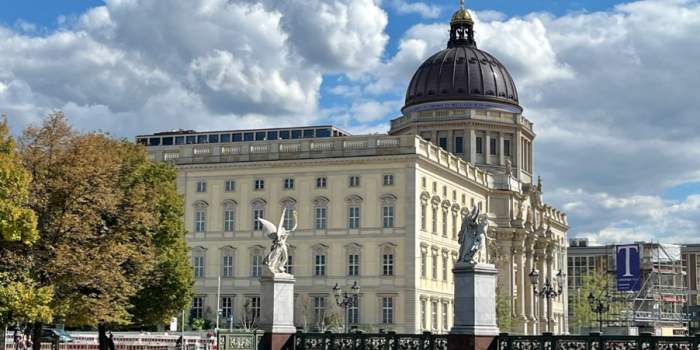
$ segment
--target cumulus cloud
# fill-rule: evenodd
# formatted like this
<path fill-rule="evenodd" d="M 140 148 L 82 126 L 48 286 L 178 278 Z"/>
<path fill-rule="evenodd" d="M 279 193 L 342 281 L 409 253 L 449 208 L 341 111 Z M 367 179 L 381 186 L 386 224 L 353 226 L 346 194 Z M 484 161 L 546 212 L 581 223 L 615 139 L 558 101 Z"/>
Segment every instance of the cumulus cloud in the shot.
<path fill-rule="evenodd" d="M 410 2 L 403 0 L 393 0 L 389 3 L 396 11 L 399 14 L 410 14 L 414 13 L 419 15 L 425 18 L 431 19 L 439 17 L 441 12 L 441 7 L 434 5 L 429 5 L 423 2 Z"/>

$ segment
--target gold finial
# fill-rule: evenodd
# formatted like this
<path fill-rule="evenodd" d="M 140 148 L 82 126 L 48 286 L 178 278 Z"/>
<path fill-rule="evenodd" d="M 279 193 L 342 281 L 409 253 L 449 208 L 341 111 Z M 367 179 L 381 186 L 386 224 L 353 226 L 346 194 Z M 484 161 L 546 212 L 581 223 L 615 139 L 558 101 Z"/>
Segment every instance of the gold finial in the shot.
<path fill-rule="evenodd" d="M 469 13 L 464 7 L 464 0 L 460 0 L 460 7 L 453 15 L 451 19 L 451 23 L 458 23 L 462 22 L 473 23 L 473 21 Z"/>
<path fill-rule="evenodd" d="M 464 0 L 460 0 L 460 9 L 462 9 L 463 11 L 464 7 Z"/>

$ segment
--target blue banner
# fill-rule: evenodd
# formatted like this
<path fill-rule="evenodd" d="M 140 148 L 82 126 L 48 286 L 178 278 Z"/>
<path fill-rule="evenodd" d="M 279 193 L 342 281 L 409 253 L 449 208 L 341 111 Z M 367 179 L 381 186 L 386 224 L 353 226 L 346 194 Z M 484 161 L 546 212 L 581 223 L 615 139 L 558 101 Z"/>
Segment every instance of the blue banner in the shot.
<path fill-rule="evenodd" d="M 616 246 L 617 287 L 617 291 L 639 291 L 641 287 L 640 258 L 640 249 L 639 245 L 634 244 L 630 245 L 620 245 Z"/>

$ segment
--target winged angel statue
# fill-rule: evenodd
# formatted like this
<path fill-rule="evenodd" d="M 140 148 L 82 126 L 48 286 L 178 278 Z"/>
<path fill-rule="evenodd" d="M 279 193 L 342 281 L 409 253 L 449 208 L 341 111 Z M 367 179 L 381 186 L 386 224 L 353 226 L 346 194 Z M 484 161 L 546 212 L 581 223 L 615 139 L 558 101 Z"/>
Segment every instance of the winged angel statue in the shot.
<path fill-rule="evenodd" d="M 266 236 L 272 240 L 272 244 L 269 252 L 263 261 L 271 274 L 286 273 L 285 269 L 285 265 L 288 259 L 288 254 L 287 239 L 290 233 L 296 230 L 297 226 L 297 219 L 296 212 L 294 212 L 294 227 L 288 230 L 283 226 L 286 210 L 286 208 L 283 210 L 279 225 L 277 227 L 272 223 L 262 218 L 256 219 L 261 222 L 263 226 L 263 231 Z"/>
<path fill-rule="evenodd" d="M 459 251 L 458 262 L 465 262 L 470 264 L 474 264 L 486 261 L 486 235 L 488 227 L 488 221 L 484 215 L 479 216 L 480 211 L 478 207 L 474 207 L 468 215 L 464 219 L 459 233 L 458 240 L 460 247 Z"/>

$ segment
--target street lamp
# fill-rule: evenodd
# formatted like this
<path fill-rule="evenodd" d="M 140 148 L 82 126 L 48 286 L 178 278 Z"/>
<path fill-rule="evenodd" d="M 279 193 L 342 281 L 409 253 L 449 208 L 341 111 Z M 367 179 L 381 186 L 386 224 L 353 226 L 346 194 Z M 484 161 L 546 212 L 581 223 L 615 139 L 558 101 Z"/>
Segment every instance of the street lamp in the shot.
<path fill-rule="evenodd" d="M 551 283 L 549 278 L 546 279 L 544 284 L 540 290 L 539 285 L 539 281 L 540 273 L 534 267 L 528 276 L 533 287 L 534 296 L 547 300 L 547 305 L 548 313 L 551 313 L 551 300 L 562 294 L 563 290 L 562 288 L 564 275 L 560 269 L 555 276 L 555 283 Z M 547 321 L 547 332 L 552 330 L 551 324 L 552 318 L 550 314 Z"/>
<path fill-rule="evenodd" d="M 357 306 L 360 291 L 360 287 L 355 280 L 351 288 L 351 293 L 343 293 L 337 282 L 333 288 L 336 304 L 344 309 L 344 323 L 345 333 L 348 333 L 348 308 L 353 306 Z"/>
<path fill-rule="evenodd" d="M 589 293 L 588 298 L 588 302 L 590 307 L 593 312 L 597 314 L 597 318 L 599 325 L 599 331 L 602 335 L 603 314 L 608 312 L 610 309 L 610 305 L 612 301 L 612 296 L 607 293 L 607 290 L 604 297 L 601 296 L 595 297 L 592 292 Z"/>

